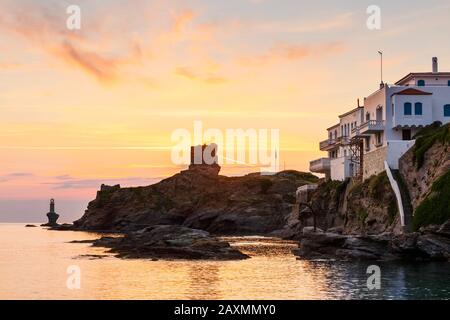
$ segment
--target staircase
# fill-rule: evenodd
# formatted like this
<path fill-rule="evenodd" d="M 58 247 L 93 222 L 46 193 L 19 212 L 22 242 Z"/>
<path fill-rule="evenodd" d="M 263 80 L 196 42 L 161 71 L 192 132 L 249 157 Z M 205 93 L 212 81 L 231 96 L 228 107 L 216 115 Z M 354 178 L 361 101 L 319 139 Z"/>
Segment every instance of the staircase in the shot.
<path fill-rule="evenodd" d="M 413 209 L 411 203 L 409 192 L 400 174 L 399 170 L 395 170 L 391 169 L 386 161 L 384 161 L 385 168 L 388 178 L 397 200 L 397 204 L 400 216 L 401 221 L 401 225 L 405 233 L 413 231 L 411 227 L 412 225 Z"/>
<path fill-rule="evenodd" d="M 391 170 L 393 176 L 396 181 L 399 188 L 403 206 L 404 220 L 404 227 L 406 232 L 410 232 L 411 231 L 413 212 L 413 206 L 412 208 L 409 192 L 403 180 L 399 171 L 400 170 Z"/>

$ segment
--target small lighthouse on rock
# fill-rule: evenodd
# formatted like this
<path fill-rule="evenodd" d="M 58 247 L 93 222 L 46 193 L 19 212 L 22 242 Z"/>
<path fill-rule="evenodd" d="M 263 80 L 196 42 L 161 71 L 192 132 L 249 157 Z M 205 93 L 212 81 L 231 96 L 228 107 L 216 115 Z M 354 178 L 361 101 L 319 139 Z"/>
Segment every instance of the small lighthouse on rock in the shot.
<path fill-rule="evenodd" d="M 50 202 L 50 210 L 47 214 L 48 220 L 48 224 L 47 222 L 46 226 L 58 226 L 57 221 L 59 217 L 59 216 L 55 211 L 55 203 L 54 199 L 51 199 Z"/>

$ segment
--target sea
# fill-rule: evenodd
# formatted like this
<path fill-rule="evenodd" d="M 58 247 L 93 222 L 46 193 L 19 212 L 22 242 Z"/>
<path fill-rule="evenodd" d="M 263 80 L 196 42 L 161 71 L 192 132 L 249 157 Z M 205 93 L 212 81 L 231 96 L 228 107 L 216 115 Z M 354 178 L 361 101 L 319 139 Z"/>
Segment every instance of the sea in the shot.
<path fill-rule="evenodd" d="M 298 259 L 291 253 L 298 245 L 294 242 L 262 237 L 236 237 L 226 238 L 233 246 L 250 255 L 251 259 L 236 261 L 196 261 L 180 260 L 176 261 L 136 259 L 127 260 L 116 258 L 104 248 L 92 247 L 90 243 L 73 243 L 73 241 L 97 239 L 103 235 L 89 232 L 51 231 L 41 227 L 27 227 L 23 224 L 2 223 L 0 227 L 0 299 L 156 299 L 160 300 L 185 299 L 322 299 L 450 299 L 450 263 L 432 263 L 420 262 L 410 263 L 388 262 L 339 262 L 331 260 L 321 260 L 311 261 Z M 377 279 L 372 278 L 374 270 L 378 270 Z"/>

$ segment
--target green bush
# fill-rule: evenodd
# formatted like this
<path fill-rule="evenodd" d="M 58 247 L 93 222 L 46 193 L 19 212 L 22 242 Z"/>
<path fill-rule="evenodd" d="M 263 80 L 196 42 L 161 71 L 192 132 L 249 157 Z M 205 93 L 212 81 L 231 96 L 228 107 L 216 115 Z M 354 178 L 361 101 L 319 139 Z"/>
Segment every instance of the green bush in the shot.
<path fill-rule="evenodd" d="M 441 224 L 450 218 L 450 171 L 449 171 L 433 183 L 430 194 L 426 197 L 416 209 L 413 218 L 413 229 L 417 231 L 420 227 L 432 224 Z"/>
<path fill-rule="evenodd" d="M 421 168 L 424 162 L 425 158 L 425 154 L 436 142 L 440 142 L 444 144 L 450 144 L 450 124 L 440 126 L 440 122 L 436 122 L 432 124 L 419 131 L 415 137 L 416 141 L 414 147 L 414 162 L 417 169 Z"/>
<path fill-rule="evenodd" d="M 355 182 L 355 184 L 350 188 L 349 193 L 350 196 L 358 196 L 363 192 L 363 188 L 364 184 L 361 182 Z"/>
<path fill-rule="evenodd" d="M 362 222 L 363 223 L 365 223 L 366 219 L 367 219 L 369 214 L 368 214 L 367 210 L 363 209 L 364 208 L 360 208 L 358 212 L 358 220 Z"/>
<path fill-rule="evenodd" d="M 379 174 L 370 178 L 368 184 L 368 191 L 370 196 L 375 199 L 380 200 L 383 198 L 384 192 L 385 189 L 387 184 L 389 184 L 388 177 L 386 172 L 383 172 Z"/>
<path fill-rule="evenodd" d="M 393 225 L 392 224 L 395 220 L 396 217 L 398 213 L 398 209 L 396 199 L 395 197 L 392 197 L 389 202 L 387 211 L 388 213 L 388 221 L 389 225 Z"/>

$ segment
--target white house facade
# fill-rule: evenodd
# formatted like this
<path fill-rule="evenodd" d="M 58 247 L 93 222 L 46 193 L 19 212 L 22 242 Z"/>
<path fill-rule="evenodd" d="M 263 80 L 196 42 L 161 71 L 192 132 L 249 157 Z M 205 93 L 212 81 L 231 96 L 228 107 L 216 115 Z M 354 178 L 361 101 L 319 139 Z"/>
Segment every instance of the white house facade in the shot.
<path fill-rule="evenodd" d="M 364 179 L 385 170 L 385 160 L 391 169 L 398 169 L 398 160 L 406 151 L 414 145 L 414 136 L 421 128 L 438 120 L 444 124 L 450 122 L 450 72 L 438 72 L 437 58 L 433 58 L 433 72 L 410 73 L 394 84 L 381 84 L 379 89 L 364 99 L 364 106 L 359 105 L 354 109 L 339 116 L 339 122 L 327 129 L 328 133 L 328 138 L 320 143 L 320 150 L 327 152 L 327 156 L 310 162 L 310 171 L 324 174 L 332 180 L 343 180 L 350 177 L 358 177 Z"/>

